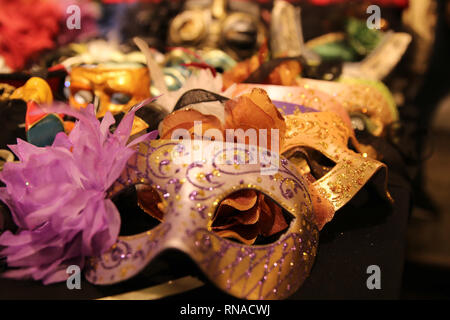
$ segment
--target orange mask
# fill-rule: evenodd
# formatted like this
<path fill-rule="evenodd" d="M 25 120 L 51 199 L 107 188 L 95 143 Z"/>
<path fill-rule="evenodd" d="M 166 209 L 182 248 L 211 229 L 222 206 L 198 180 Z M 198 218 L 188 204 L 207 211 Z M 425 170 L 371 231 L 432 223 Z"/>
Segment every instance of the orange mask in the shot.
<path fill-rule="evenodd" d="M 122 112 L 126 112 L 134 105 L 150 97 L 150 77 L 148 69 L 144 66 L 136 64 L 100 64 L 98 65 L 86 65 L 74 67 L 70 74 L 70 93 L 69 102 L 71 106 L 78 108 L 85 108 L 90 102 L 96 106 L 97 117 L 103 117 L 107 111 L 116 114 Z"/>

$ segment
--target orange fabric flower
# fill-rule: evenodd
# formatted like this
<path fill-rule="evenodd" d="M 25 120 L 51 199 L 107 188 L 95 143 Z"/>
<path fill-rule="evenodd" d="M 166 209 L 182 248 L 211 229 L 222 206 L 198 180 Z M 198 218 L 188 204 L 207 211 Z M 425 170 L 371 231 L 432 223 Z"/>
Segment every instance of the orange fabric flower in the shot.
<path fill-rule="evenodd" d="M 277 233 L 287 228 L 288 224 L 284 216 L 281 208 L 268 197 L 254 190 L 241 190 L 225 198 L 219 206 L 212 224 L 212 230 L 222 237 L 232 238 L 240 241 L 248 245 L 253 244 L 259 235 L 267 237 Z"/>
<path fill-rule="evenodd" d="M 170 139 L 174 130 L 182 128 L 188 130 L 192 138 L 194 131 L 194 121 L 202 121 L 202 133 L 211 128 L 219 129 L 225 139 L 225 129 L 241 129 L 245 131 L 249 129 L 267 129 L 267 148 L 271 148 L 271 129 L 279 129 L 279 142 L 280 150 L 284 139 L 286 128 L 284 118 L 271 101 L 264 89 L 255 88 L 249 93 L 225 102 L 225 118 L 223 124 L 215 115 L 206 115 L 190 108 L 178 110 L 168 115 L 162 122 L 161 139 Z M 221 236 L 235 239 L 247 244 L 253 244 L 258 235 L 270 236 L 284 229 L 288 226 L 283 214 L 282 209 L 269 198 L 253 190 L 243 190 L 227 197 L 219 206 L 212 227 Z M 146 194 L 142 193 L 138 196 L 141 207 L 148 213 L 157 218 L 161 217 L 161 211 L 159 207 L 151 206 L 150 202 L 155 200 L 154 195 L 149 190 L 147 194 L 150 200 L 146 200 Z"/>
<path fill-rule="evenodd" d="M 162 123 L 161 134 L 160 132 L 161 139 L 171 139 L 173 132 L 178 129 L 184 129 L 188 130 L 192 138 L 194 133 L 194 121 L 201 121 L 202 125 L 202 136 L 206 130 L 214 128 L 223 131 L 223 127 L 220 121 L 216 116 L 212 115 L 205 115 L 200 112 L 196 110 L 190 109 L 182 109 L 171 113 L 165 117 Z"/>
<path fill-rule="evenodd" d="M 275 129 L 279 130 L 279 147 L 283 143 L 286 130 L 286 126 L 283 117 L 278 110 L 273 104 L 265 91 L 262 89 L 255 88 L 250 93 L 229 101 L 225 104 L 226 112 L 225 129 L 242 129 L 244 130 L 253 129 L 257 130 L 262 129 L 267 129 L 267 148 L 271 149 L 271 129 Z M 258 145 L 263 145 L 260 141 L 258 136 Z"/>
<path fill-rule="evenodd" d="M 279 129 L 279 146 L 281 147 L 285 137 L 286 127 L 283 116 L 273 104 L 267 94 L 263 89 L 255 88 L 248 94 L 243 95 L 232 100 L 228 100 L 225 104 L 225 121 L 223 124 L 216 116 L 203 114 L 199 111 L 187 108 L 178 110 L 170 114 L 163 120 L 160 134 L 162 139 L 170 139 L 173 132 L 177 129 L 187 129 L 192 136 L 194 132 L 194 121 L 202 121 L 202 135 L 208 130 L 212 128 L 217 129 L 222 132 L 222 138 L 225 138 L 225 129 L 241 129 L 245 131 L 250 128 L 256 130 L 263 129 L 267 129 L 267 148 L 270 149 L 271 133 L 271 129 Z"/>
<path fill-rule="evenodd" d="M 150 186 L 140 184 L 142 185 L 136 185 L 137 196 L 138 200 L 138 204 L 142 210 L 151 216 L 159 221 L 163 221 L 164 214 L 163 209 L 164 211 L 164 206 L 160 196 L 156 190 Z"/>

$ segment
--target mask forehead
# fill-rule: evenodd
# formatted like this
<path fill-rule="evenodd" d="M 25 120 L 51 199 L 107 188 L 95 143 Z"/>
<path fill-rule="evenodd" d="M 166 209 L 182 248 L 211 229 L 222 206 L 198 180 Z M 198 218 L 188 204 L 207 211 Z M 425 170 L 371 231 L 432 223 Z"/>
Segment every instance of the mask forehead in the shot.
<path fill-rule="evenodd" d="M 220 161 L 227 149 L 226 144 L 216 149 L 212 157 L 206 158 L 209 153 L 202 150 L 202 159 L 196 162 L 174 163 L 182 157 L 195 150 L 186 144 L 168 140 L 157 140 L 149 143 L 140 143 L 138 153 L 130 161 L 127 168 L 110 190 L 110 195 L 117 193 L 128 185 L 142 183 L 150 185 L 157 190 L 166 203 L 163 222 L 155 228 L 147 232 L 129 237 L 120 237 L 115 247 L 101 257 L 94 258 L 87 274 L 88 279 L 94 283 L 103 284 L 112 283 L 126 279 L 134 275 L 144 268 L 155 256 L 165 249 L 174 248 L 182 251 L 189 255 L 213 283 L 230 294 L 243 298 L 256 299 L 283 298 L 296 290 L 308 275 L 315 256 L 318 237 L 317 227 L 313 221 L 312 203 L 307 184 L 286 159 L 280 159 L 278 171 L 271 174 L 260 174 L 266 168 L 259 160 L 252 164 L 249 149 L 243 145 L 239 145 L 233 156 L 234 161 L 230 163 Z M 266 245 L 247 246 L 220 237 L 211 231 L 211 222 L 216 209 L 223 198 L 240 189 L 254 189 L 266 194 L 294 217 L 285 233 L 276 242 Z M 203 142 L 203 148 L 211 143 Z"/>

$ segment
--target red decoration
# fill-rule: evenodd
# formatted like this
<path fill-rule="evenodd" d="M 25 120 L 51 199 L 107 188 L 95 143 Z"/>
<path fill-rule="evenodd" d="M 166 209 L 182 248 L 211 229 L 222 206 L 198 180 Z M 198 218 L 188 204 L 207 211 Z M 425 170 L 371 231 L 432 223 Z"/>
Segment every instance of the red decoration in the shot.
<path fill-rule="evenodd" d="M 59 22 L 62 12 L 57 2 L 48 0 L 39 0 L 35 1 L 31 0 L 0 0 L 0 55 L 4 57 L 7 65 L 15 71 L 24 67 L 28 60 L 34 57 L 43 50 L 53 48 L 54 44 L 54 38 L 59 30 Z"/>

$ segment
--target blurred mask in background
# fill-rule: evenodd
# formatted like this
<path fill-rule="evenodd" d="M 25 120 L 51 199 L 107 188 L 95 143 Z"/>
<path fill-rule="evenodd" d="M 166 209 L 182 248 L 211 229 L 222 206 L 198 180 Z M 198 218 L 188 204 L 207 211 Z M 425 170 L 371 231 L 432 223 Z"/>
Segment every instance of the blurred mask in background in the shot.
<path fill-rule="evenodd" d="M 176 46 L 195 46 L 198 48 L 220 48 L 230 55 L 235 59 L 240 60 L 250 57 L 260 46 L 263 42 L 266 35 L 266 30 L 260 19 L 260 10 L 258 4 L 246 1 L 247 2 L 219 0 L 188 0 L 185 5 L 185 11 L 176 16 L 172 21 L 170 25 L 169 36 L 169 43 Z"/>

